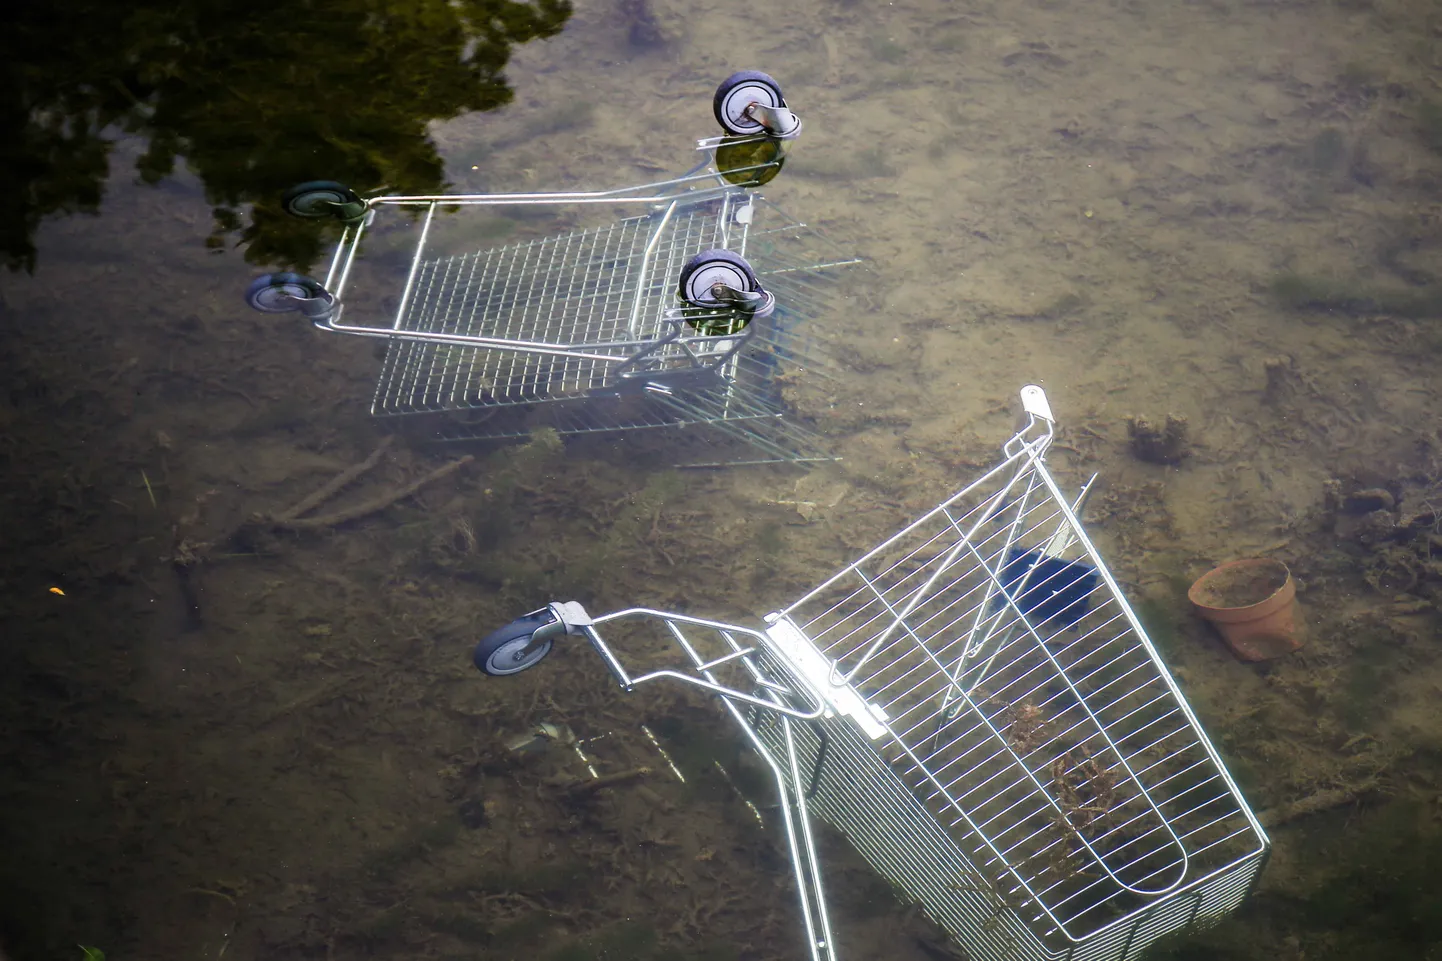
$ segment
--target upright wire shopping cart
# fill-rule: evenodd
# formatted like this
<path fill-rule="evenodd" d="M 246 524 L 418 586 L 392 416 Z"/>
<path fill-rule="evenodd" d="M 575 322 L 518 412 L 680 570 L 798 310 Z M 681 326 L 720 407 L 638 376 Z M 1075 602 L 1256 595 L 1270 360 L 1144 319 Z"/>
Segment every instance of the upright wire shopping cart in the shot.
<path fill-rule="evenodd" d="M 712 109 L 725 134 L 696 142 L 703 161 L 681 177 L 611 191 L 361 197 L 340 183 L 320 181 L 299 185 L 284 196 L 285 208 L 300 217 L 341 219 L 346 225 L 323 282 L 288 272 L 257 277 L 245 294 L 251 306 L 264 312 L 300 311 L 322 330 L 381 339 L 389 343 L 371 409 L 380 416 L 430 414 L 429 428 L 440 440 L 522 437 L 543 426 L 568 434 L 706 425 L 743 442 L 749 452 L 728 462 L 830 460 L 801 414 L 781 396 L 788 377 L 825 376 L 832 365 L 817 324 L 832 308 L 832 282 L 842 269 L 860 263 L 756 193 L 779 172 L 802 125 L 770 75 L 746 70 L 729 77 L 716 91 Z M 572 229 L 477 251 L 476 235 L 522 229 L 537 209 Z M 608 219 L 618 207 L 633 213 L 617 223 Z M 352 316 L 380 305 L 384 314 Z M 605 210 L 604 222 L 587 216 Z"/>
<path fill-rule="evenodd" d="M 756 628 L 641 607 L 593 617 L 577 602 L 553 603 L 485 637 L 475 649 L 476 666 L 490 675 L 512 674 L 536 664 L 562 633 L 587 637 L 625 690 L 666 677 L 716 694 L 774 775 L 812 960 L 837 958 L 810 817 L 832 824 L 904 896 L 917 902 L 978 961 L 1129 961 L 1166 933 L 1217 921 L 1244 900 L 1264 865 L 1270 842 L 1043 461 L 1055 431 L 1046 395 L 1034 385 L 1021 391 L 1026 420 L 993 469 Z"/>

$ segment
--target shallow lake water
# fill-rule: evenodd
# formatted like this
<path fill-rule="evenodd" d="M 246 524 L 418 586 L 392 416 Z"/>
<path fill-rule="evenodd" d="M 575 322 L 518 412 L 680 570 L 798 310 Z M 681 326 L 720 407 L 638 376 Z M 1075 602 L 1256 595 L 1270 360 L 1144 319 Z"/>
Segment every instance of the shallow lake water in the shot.
<path fill-rule="evenodd" d="M 1442 854 L 1442 722 L 1436 604 L 1442 599 L 1442 395 L 1442 10 L 1424 0 L 783 3 L 653 0 L 395 5 L 334 0 L 307 9 L 54 6 L 26 13 L 3 47 L 13 78 L 0 238 L 15 269 L 0 278 L 0 465 L 5 499 L 0 528 L 0 947 L 12 961 L 82 957 L 81 944 L 118 958 L 784 959 L 806 957 L 791 870 L 766 784 L 726 716 L 707 698 L 662 682 L 622 693 L 589 644 L 566 638 L 542 665 L 511 678 L 482 677 L 469 662 L 478 637 L 558 597 L 602 610 L 637 605 L 755 624 L 994 464 L 1015 426 L 1024 384 L 1043 385 L 1059 425 L 1049 464 L 1068 492 L 1100 474 L 1083 520 L 1173 675 L 1274 840 L 1271 860 L 1245 907 L 1219 927 L 1156 947 L 1158 959 L 1442 958 L 1442 891 L 1428 865 Z M 362 191 L 571 191 L 640 183 L 690 168 L 717 82 L 739 68 L 777 76 L 806 129 L 765 197 L 866 261 L 824 320 L 838 379 L 813 425 L 837 463 L 675 471 L 664 432 L 482 445 L 433 445 L 368 412 L 381 362 L 374 344 L 247 309 L 241 292 L 264 269 L 322 270 L 336 231 L 284 215 L 278 193 L 294 181 L 336 178 Z M 1280 659 L 1243 664 L 1191 610 L 1187 586 L 1218 563 L 1258 555 L 1284 560 L 1297 582 L 1304 646 Z M 968 956 L 829 832 L 820 844 L 841 958 L 906 961 Z M 542 215 L 466 220 L 462 210 L 444 228 L 477 249 L 550 230 Z M 304 500 L 358 464 L 353 481 L 308 513 Z"/>

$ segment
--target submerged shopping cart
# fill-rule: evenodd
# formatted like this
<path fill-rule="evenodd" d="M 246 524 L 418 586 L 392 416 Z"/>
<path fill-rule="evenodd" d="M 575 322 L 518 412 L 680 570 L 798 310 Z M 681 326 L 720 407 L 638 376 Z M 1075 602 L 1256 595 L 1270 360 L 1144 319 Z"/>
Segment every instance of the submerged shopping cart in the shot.
<path fill-rule="evenodd" d="M 1264 865 L 1270 842 L 1085 532 L 1043 459 L 1053 438 L 1053 416 L 1040 387 L 1022 390 L 1026 424 L 1005 444 L 1000 464 L 757 628 L 641 608 L 592 617 L 576 602 L 554 603 L 489 635 L 475 647 L 475 664 L 487 674 L 506 675 L 534 666 L 563 633 L 587 638 L 625 690 L 665 677 L 715 693 L 774 775 L 812 959 L 837 958 L 810 817 L 836 827 L 901 895 L 919 904 L 976 959 L 1128 961 L 1164 935 L 1217 921 L 1244 900 Z"/>
<path fill-rule="evenodd" d="M 524 437 L 541 426 L 570 434 L 703 425 L 740 440 L 750 453 L 731 456 L 731 463 L 830 459 L 800 412 L 783 395 L 799 378 L 824 376 L 832 366 L 821 325 L 833 308 L 833 280 L 858 262 L 809 226 L 793 219 L 755 192 L 778 174 L 801 127 L 773 77 L 748 70 L 729 77 L 716 91 L 712 109 L 725 134 L 696 142 L 703 161 L 678 178 L 607 191 L 378 197 L 363 199 L 341 183 L 304 183 L 285 194 L 285 208 L 299 217 L 340 219 L 346 225 L 323 282 L 284 272 L 257 277 L 245 295 L 252 307 L 265 312 L 300 311 L 322 330 L 381 339 L 389 343 L 371 409 L 376 416 L 431 414 L 426 429 L 442 440 Z M 478 237 L 532 232 L 537 213 L 568 230 L 477 250 Z M 617 208 L 632 214 L 614 222 Z"/>

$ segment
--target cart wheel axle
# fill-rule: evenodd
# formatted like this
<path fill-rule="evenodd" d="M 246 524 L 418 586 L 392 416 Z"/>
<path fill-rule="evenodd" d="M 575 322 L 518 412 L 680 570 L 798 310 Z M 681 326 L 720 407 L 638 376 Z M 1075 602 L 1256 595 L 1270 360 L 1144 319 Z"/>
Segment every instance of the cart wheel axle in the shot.
<path fill-rule="evenodd" d="M 744 328 L 753 319 L 768 316 L 774 308 L 775 299 L 762 288 L 754 270 L 742 256 L 723 249 L 712 249 L 695 255 L 683 267 L 679 277 L 678 297 L 690 306 L 710 311 L 729 310 L 736 312 L 736 316 L 720 324 L 725 330 L 715 329 L 719 324 L 714 319 L 690 322 L 703 333 L 733 334 Z"/>
<path fill-rule="evenodd" d="M 302 275 L 291 273 L 277 273 L 259 276 L 248 286 L 245 296 L 247 303 L 254 309 L 264 313 L 283 313 L 299 311 L 314 320 L 325 320 L 335 311 L 336 299 L 318 281 Z"/>
<path fill-rule="evenodd" d="M 473 658 L 476 667 L 485 674 L 493 676 L 505 676 L 519 673 L 535 665 L 550 652 L 553 642 L 549 635 L 536 642 L 534 636 L 539 629 L 555 623 L 555 617 L 547 610 L 534 613 L 513 621 L 483 638 L 474 649 Z"/>
<path fill-rule="evenodd" d="M 357 221 L 364 217 L 367 208 L 365 203 L 354 191 L 342 184 L 332 181 L 311 181 L 292 187 L 282 195 L 282 204 L 287 212 L 295 216 L 308 219 L 334 218 L 346 222 Z"/>
<path fill-rule="evenodd" d="M 769 75 L 758 71 L 738 71 L 727 78 L 718 87 L 713 99 L 713 112 L 718 122 L 728 134 L 744 136 L 769 133 L 763 123 L 752 115 L 751 104 L 758 104 L 770 108 L 786 108 L 786 103 L 779 83 Z"/>

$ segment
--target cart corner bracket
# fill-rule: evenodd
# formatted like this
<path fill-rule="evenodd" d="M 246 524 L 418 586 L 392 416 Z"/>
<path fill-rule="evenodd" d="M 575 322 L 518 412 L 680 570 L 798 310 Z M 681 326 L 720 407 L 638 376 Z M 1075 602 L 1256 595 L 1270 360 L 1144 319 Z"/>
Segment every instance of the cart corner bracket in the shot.
<path fill-rule="evenodd" d="M 1020 392 L 1021 399 L 1024 411 L 1028 414 L 1052 422 L 1054 418 L 1045 391 L 1038 385 L 1026 385 Z"/>
<path fill-rule="evenodd" d="M 830 712 L 851 718 L 871 740 L 877 740 L 886 734 L 887 713 L 879 706 L 870 704 L 849 684 L 836 685 L 832 680 L 833 664 L 821 654 L 810 640 L 790 619 L 783 616 L 770 623 L 765 632 L 787 663 L 820 697 Z"/>

